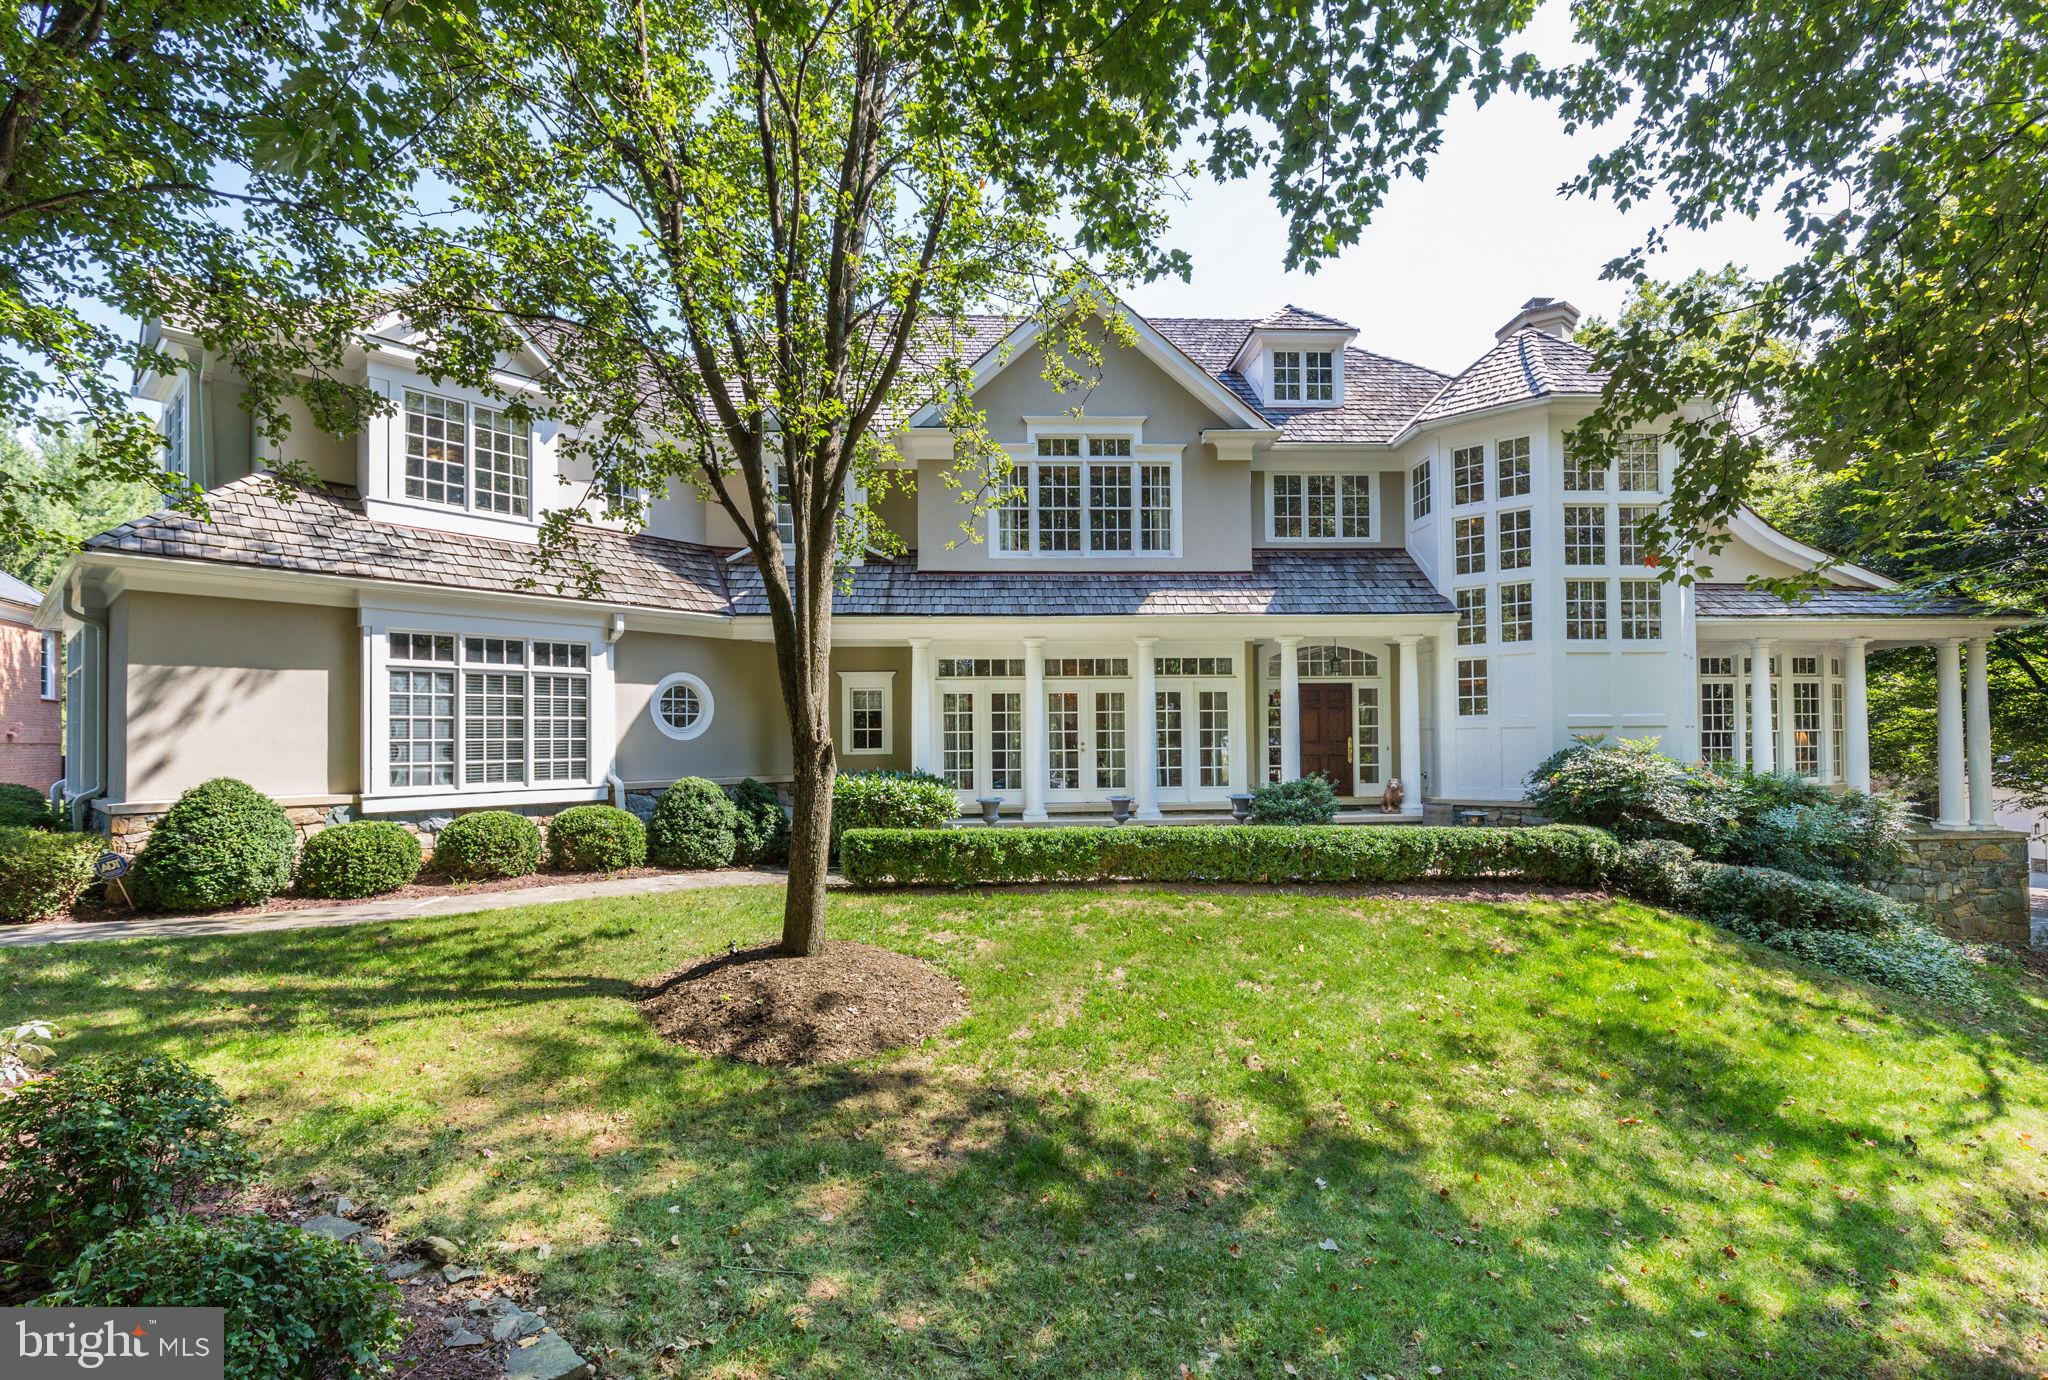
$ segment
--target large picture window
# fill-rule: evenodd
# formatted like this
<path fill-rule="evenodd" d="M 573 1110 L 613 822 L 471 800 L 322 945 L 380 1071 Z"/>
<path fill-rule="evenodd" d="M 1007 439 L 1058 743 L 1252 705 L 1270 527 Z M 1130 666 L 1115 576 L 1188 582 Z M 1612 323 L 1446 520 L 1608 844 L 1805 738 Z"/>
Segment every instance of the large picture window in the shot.
<path fill-rule="evenodd" d="M 407 498 L 442 506 L 520 517 L 531 515 L 531 464 L 529 428 L 506 412 L 409 389 L 404 393 L 404 493 Z"/>
<path fill-rule="evenodd" d="M 1174 542 L 1175 466 L 1137 457 L 1130 437 L 1047 436 L 1036 438 L 1034 456 L 1017 462 L 1017 472 L 1004 501 L 996 511 L 995 544 L 999 554 L 1053 556 L 1106 555 L 1171 555 Z"/>
<path fill-rule="evenodd" d="M 591 775 L 589 649 L 585 643 L 395 631 L 387 636 L 386 690 L 388 785 L 396 789 L 501 787 L 589 781 Z"/>

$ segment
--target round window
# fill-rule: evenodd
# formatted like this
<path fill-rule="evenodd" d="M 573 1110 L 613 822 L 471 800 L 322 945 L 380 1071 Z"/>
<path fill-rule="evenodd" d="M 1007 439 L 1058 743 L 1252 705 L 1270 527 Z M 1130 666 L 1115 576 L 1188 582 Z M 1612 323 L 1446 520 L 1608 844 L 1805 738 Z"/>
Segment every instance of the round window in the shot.
<path fill-rule="evenodd" d="M 697 737 L 709 727 L 713 711 L 713 701 L 708 686 L 699 677 L 686 673 L 675 673 L 663 679 L 656 687 L 650 703 L 650 712 L 655 724 L 665 735 L 678 740 L 688 740 Z"/>

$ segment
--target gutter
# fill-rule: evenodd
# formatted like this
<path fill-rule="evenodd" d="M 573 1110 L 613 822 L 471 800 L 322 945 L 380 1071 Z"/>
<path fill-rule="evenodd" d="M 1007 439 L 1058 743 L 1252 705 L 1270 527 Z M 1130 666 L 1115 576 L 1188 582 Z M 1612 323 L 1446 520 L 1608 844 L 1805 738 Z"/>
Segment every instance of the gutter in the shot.
<path fill-rule="evenodd" d="M 95 632 L 98 640 L 96 654 L 91 662 L 94 684 L 91 690 L 91 712 L 81 730 L 81 738 L 91 735 L 96 778 L 91 788 L 65 800 L 62 805 L 71 812 L 73 828 L 83 830 L 90 803 L 107 792 L 107 724 L 108 630 L 104 620 L 90 617 L 76 603 L 77 581 L 67 580 L 64 587 L 63 607 L 67 616 Z M 60 782 L 52 787 L 53 797 L 64 783 Z"/>
<path fill-rule="evenodd" d="M 617 772 L 617 752 L 615 747 L 613 763 L 605 774 L 604 781 L 611 794 L 612 803 L 616 808 L 625 809 L 627 801 L 626 785 Z M 625 616 L 623 612 L 614 610 L 609 617 L 605 637 L 608 653 L 613 662 L 612 671 L 616 677 L 616 658 L 615 647 L 625 630 Z M 621 735 L 616 730 L 613 735 L 615 743 Z"/>

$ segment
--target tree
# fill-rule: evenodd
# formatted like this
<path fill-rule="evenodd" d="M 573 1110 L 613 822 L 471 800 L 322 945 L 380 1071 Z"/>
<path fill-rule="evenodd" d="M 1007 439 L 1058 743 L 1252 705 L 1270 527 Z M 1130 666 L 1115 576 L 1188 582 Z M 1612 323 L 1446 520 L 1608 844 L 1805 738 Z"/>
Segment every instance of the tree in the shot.
<path fill-rule="evenodd" d="M 1853 470 L 1870 509 L 1846 555 L 1862 560 L 1905 551 L 1916 534 L 1937 530 L 1964 538 L 2004 521 L 2048 482 L 2048 155 L 2048 53 L 2035 0 L 1766 0 L 1704 9 L 1688 0 L 1584 0 L 1572 11 L 1589 58 L 1533 76 L 1530 84 L 1559 98 L 1569 127 L 1617 125 L 1621 138 L 1566 189 L 1634 206 L 1661 192 L 1673 206 L 1641 244 L 1608 264 L 1608 274 L 1642 283 L 1672 228 L 1704 230 L 1729 213 L 1777 212 L 1802 256 L 1778 274 L 1662 285 L 1662 308 L 1619 323 L 1599 351 L 1614 373 L 1601 405 L 1576 438 L 1588 457 L 1609 459 L 1617 435 L 1699 398 L 1768 397 L 1777 409 L 1769 434 L 1740 414 L 1718 413 L 1665 428 L 1678 453 L 1668 528 L 1687 537 L 1712 533 L 1751 496 L 1774 448 L 1786 447 L 1826 470 Z"/>
<path fill-rule="evenodd" d="M 92 434 L 68 429 L 38 444 L 17 435 L 0 435 L 0 485 L 12 491 L 26 528 L 47 538 L 37 543 L 0 542 L 0 568 L 38 589 L 47 587 L 82 540 L 154 509 L 160 500 L 157 484 L 124 479 L 97 463 Z"/>
<path fill-rule="evenodd" d="M 736 524 L 767 602 L 793 747 L 795 800 L 782 951 L 819 952 L 835 759 L 829 728 L 828 666 L 835 581 L 849 549 L 890 540 L 873 502 L 895 479 L 882 464 L 895 428 L 923 403 L 938 402 L 959 440 L 952 480 L 981 507 L 1004 497 L 1008 474 L 967 397 L 963 314 L 977 305 L 1034 315 L 1050 330 L 1052 370 L 1088 368 L 1103 283 L 1187 268 L 1158 245 L 1185 138 L 1196 139 L 1208 171 L 1227 178 L 1263 173 L 1290 223 L 1290 262 L 1310 267 L 1354 238 L 1394 177 L 1423 169 L 1450 97 L 1469 86 L 1488 93 L 1505 78 L 1499 44 L 1529 17 L 1529 0 L 1463 0 L 1413 5 L 1337 0 L 1311 11 L 1257 0 L 1158 5 L 1032 6 L 988 0 L 648 0 L 625 7 L 584 0 L 501 0 L 421 43 L 437 55 L 435 98 L 461 113 L 430 146 L 460 214 L 419 252 L 428 269 L 404 308 L 433 334 L 430 368 L 485 388 L 499 351 L 537 337 L 549 359 L 543 401 L 515 400 L 564 423 L 567 445 L 611 485 L 691 484 Z M 573 533 L 563 511 L 549 516 L 543 551 L 574 569 Z"/>
<path fill-rule="evenodd" d="M 246 379 L 249 405 L 266 436 L 284 435 L 283 397 L 303 394 L 325 427 L 351 431 L 375 400 L 329 377 L 361 316 L 364 293 L 382 277 L 378 231 L 403 204 L 406 142 L 427 119 L 406 82 L 376 80 L 376 10 L 314 9 L 296 0 L 140 0 L 115 6 L 86 0 L 30 0 L 0 34 L 0 430 L 32 427 L 49 438 L 83 425 L 94 434 L 78 465 L 0 486 L 0 547 L 36 547 L 54 538 L 37 517 L 62 511 L 79 497 L 53 483 L 154 484 L 182 507 L 202 509 L 198 495 L 161 472 L 159 435 L 125 398 L 129 370 L 179 368 L 178 361 L 129 339 L 117 324 L 122 318 L 171 320 L 193 328 L 217 362 Z"/>

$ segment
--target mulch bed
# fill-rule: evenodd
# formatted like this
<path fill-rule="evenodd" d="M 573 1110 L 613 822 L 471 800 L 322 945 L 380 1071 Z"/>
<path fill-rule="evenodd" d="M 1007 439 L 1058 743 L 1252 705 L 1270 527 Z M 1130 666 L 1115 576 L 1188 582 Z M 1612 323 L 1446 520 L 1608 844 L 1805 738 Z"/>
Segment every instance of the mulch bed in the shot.
<path fill-rule="evenodd" d="M 663 1038 L 703 1053 L 764 1065 L 781 1066 L 839 1062 L 916 1044 L 962 1019 L 969 1012 L 964 990 L 956 980 L 920 959 L 863 943 L 833 941 L 815 958 L 788 958 L 768 946 L 707 957 L 686 968 L 643 983 L 639 1007 Z"/>

